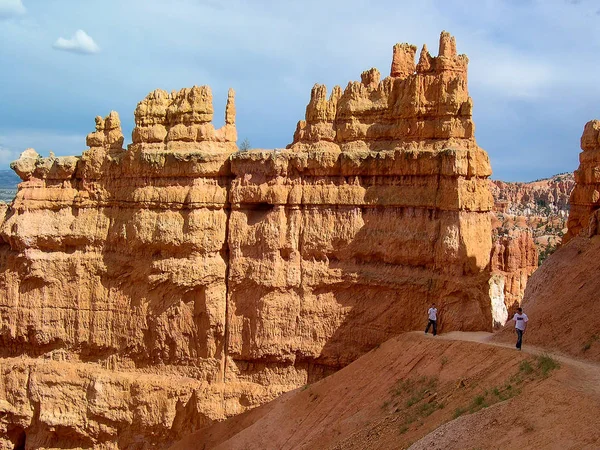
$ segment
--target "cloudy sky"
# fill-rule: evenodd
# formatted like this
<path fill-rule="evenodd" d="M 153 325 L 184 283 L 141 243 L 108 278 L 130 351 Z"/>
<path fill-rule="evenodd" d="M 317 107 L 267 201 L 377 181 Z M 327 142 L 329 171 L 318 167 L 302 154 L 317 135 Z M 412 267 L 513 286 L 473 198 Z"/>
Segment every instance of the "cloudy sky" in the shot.
<path fill-rule="evenodd" d="M 57 155 L 80 154 L 85 148 L 85 135 L 94 130 L 94 117 L 115 110 L 120 112 L 126 137 L 131 135 L 135 105 L 156 87 L 168 90 L 206 84 L 212 86 L 217 126 L 222 124 L 228 87 L 236 89 L 237 123 L 240 141 L 246 137 L 253 147 L 270 148 L 283 147 L 291 141 L 297 120 L 302 119 L 312 84 L 343 85 L 360 78 L 360 72 L 373 66 L 388 74 L 394 42 L 426 43 L 434 54 L 441 29 L 456 35 L 459 52 L 470 56 L 469 80 L 478 144 L 490 153 L 495 179 L 526 181 L 576 169 L 578 164 L 579 140 L 585 122 L 600 116 L 600 0 L 379 0 L 304 0 L 300 3 L 277 0 L 106 0 L 99 2 L 71 0 L 0 0 L 0 170 L 27 147 L 33 147 L 45 156 L 52 149 Z"/>

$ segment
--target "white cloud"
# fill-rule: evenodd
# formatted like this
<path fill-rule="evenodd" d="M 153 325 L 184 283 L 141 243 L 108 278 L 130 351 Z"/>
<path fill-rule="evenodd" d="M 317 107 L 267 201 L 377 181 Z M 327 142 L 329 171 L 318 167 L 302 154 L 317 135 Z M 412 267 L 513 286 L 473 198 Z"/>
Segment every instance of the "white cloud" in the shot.
<path fill-rule="evenodd" d="M 471 57 L 472 61 L 470 65 L 469 76 L 472 87 L 480 87 L 504 96 L 533 99 L 547 93 L 560 81 L 559 72 L 553 64 L 545 61 L 535 61 L 532 57 L 521 54 L 517 51 L 490 45 Z"/>
<path fill-rule="evenodd" d="M 17 130 L 5 129 L 7 130 L 0 130 L 0 168 L 19 158 L 20 154 L 27 148 L 33 148 L 40 154 L 45 157 L 52 151 L 58 156 L 73 155 L 81 155 L 82 151 L 86 150 L 85 139 L 85 135 L 61 133 L 60 131 L 27 129 Z"/>
<path fill-rule="evenodd" d="M 2 166 L 6 166 L 12 162 L 13 161 L 19 158 L 20 153 L 17 151 L 6 148 L 0 145 L 0 165 Z"/>
<path fill-rule="evenodd" d="M 23 15 L 26 13 L 26 9 L 23 4 L 21 0 L 0 0 L 0 19 L 8 18 Z"/>
<path fill-rule="evenodd" d="M 83 54 L 91 54 L 98 53 L 100 49 L 93 39 L 83 30 L 77 30 L 71 39 L 66 39 L 61 37 L 54 43 L 53 48 L 60 50 Z"/>

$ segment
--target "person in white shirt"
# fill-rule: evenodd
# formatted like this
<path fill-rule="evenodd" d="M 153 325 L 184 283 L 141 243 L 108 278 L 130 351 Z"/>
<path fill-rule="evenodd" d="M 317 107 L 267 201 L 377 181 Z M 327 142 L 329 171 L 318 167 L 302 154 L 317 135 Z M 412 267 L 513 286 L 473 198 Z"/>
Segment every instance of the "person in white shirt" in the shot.
<path fill-rule="evenodd" d="M 438 311 L 434 302 L 429 309 L 428 312 L 428 322 L 427 326 L 425 330 L 425 334 L 427 334 L 429 330 L 430 326 L 433 326 L 433 335 L 436 336 L 437 332 L 437 315 Z"/>
<path fill-rule="evenodd" d="M 518 307 L 517 312 L 513 317 L 515 324 L 515 330 L 517 334 L 517 339 L 516 348 L 521 351 L 522 342 L 522 338 L 527 326 L 528 316 L 523 312 L 522 308 Z"/>

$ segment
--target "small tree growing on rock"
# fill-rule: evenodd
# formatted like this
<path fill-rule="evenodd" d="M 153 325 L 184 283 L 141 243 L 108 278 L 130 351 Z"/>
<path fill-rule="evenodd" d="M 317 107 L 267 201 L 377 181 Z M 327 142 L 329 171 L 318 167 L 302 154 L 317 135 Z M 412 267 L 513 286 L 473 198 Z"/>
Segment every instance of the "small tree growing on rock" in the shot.
<path fill-rule="evenodd" d="M 251 147 L 251 145 L 248 139 L 246 138 L 244 138 L 239 147 L 239 151 L 248 151 Z"/>

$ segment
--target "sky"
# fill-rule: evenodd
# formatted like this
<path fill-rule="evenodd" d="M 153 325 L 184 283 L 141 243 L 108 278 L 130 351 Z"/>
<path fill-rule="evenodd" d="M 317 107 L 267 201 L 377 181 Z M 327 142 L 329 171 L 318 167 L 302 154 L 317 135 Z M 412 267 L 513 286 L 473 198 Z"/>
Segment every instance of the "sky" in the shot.
<path fill-rule="evenodd" d="M 494 180 L 529 181 L 578 168 L 579 141 L 585 122 L 600 117 L 600 7 L 600 0 L 422 0 L 418 1 L 306 0 L 299 2 L 260 0 L 104 0 L 100 2 L 73 0 L 0 0 L 0 169 L 5 169 L 26 148 L 32 147 L 46 157 L 51 149 L 56 155 L 79 155 L 86 149 L 85 136 L 94 130 L 94 117 L 115 110 L 120 114 L 126 141 L 130 142 L 135 105 L 154 89 L 174 90 L 195 85 L 210 85 L 213 93 L 216 128 L 223 124 L 228 88 L 235 88 L 239 143 L 247 138 L 253 148 L 282 148 L 291 142 L 297 121 L 303 118 L 313 84 L 345 85 L 352 80 L 359 80 L 361 72 L 375 66 L 385 75 L 389 73 L 393 46 L 397 41 L 427 46 L 432 54 L 437 54 L 439 34 L 444 29 L 456 36 L 458 51 L 469 56 L 469 90 L 473 100 L 477 143 L 490 154 Z"/>

